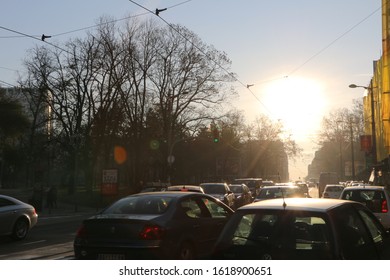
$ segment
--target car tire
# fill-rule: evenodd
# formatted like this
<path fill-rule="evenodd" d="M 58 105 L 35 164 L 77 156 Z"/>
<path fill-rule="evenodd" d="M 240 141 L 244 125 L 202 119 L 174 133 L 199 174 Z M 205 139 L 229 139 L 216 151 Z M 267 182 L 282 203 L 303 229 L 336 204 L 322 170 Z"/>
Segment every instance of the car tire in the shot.
<path fill-rule="evenodd" d="M 177 255 L 178 259 L 185 260 L 190 260 L 195 258 L 195 251 L 194 247 L 192 243 L 188 241 L 184 241 L 180 246 Z"/>
<path fill-rule="evenodd" d="M 24 218 L 19 218 L 15 223 L 11 237 L 15 240 L 20 240 L 24 239 L 27 235 L 29 230 L 29 222 Z"/>

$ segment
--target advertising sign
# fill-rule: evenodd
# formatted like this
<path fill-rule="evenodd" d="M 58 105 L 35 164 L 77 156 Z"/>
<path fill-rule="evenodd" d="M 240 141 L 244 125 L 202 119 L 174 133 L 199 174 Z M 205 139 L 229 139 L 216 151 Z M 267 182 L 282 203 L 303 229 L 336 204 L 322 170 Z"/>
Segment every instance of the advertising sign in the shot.
<path fill-rule="evenodd" d="M 116 195 L 118 192 L 118 170 L 116 169 L 107 169 L 103 170 L 102 179 L 101 195 Z"/>

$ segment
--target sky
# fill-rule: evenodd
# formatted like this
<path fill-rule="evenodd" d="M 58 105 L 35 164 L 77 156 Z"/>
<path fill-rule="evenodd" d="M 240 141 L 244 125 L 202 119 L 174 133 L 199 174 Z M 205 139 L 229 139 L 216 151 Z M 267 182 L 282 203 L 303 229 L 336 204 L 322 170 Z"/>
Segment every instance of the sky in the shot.
<path fill-rule="evenodd" d="M 183 25 L 198 35 L 204 43 L 214 46 L 217 50 L 225 52 L 232 61 L 232 71 L 236 74 L 238 79 L 234 85 L 239 95 L 233 101 L 235 109 L 243 112 L 248 124 L 261 114 L 265 114 L 275 121 L 282 121 L 286 135 L 290 135 L 303 150 L 302 157 L 290 161 L 290 179 L 298 179 L 307 176 L 307 166 L 313 158 L 316 147 L 315 140 L 323 117 L 333 110 L 341 108 L 350 108 L 354 99 L 361 99 L 364 93 L 362 89 L 351 89 L 347 86 L 352 83 L 364 86 L 368 85 L 373 74 L 373 61 L 378 60 L 382 54 L 381 35 L 381 0 L 282 0 L 274 1 L 252 0 L 133 0 L 68 0 L 64 1 L 52 0 L 2 0 L 0 12 L 0 84 L 4 87 L 15 85 L 19 74 L 23 74 L 23 60 L 28 56 L 28 50 L 45 43 L 29 36 L 40 38 L 42 34 L 51 36 L 50 43 L 61 45 L 70 39 L 84 37 L 87 31 L 93 29 L 101 16 L 109 16 L 118 20 L 137 15 L 141 20 L 156 16 L 146 10 L 168 9 L 160 13 L 160 17 L 169 23 Z"/>

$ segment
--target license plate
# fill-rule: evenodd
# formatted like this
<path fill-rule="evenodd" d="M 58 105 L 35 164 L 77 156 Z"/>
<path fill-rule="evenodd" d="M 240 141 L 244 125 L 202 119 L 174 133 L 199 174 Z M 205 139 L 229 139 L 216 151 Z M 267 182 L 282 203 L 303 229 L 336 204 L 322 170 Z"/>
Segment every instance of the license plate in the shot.
<path fill-rule="evenodd" d="M 124 260 L 125 258 L 126 257 L 122 254 L 98 254 L 98 259 L 101 260 Z"/>

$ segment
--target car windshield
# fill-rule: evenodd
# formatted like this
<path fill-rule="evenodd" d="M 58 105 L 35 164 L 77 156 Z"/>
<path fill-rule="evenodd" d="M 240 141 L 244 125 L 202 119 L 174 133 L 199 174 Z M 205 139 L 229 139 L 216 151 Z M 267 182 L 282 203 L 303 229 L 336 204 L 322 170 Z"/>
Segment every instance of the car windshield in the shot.
<path fill-rule="evenodd" d="M 202 185 L 202 187 L 205 193 L 208 194 L 225 194 L 225 189 L 224 185 Z"/>
<path fill-rule="evenodd" d="M 164 213 L 168 208 L 172 199 L 168 197 L 152 196 L 135 196 L 133 197 L 128 197 L 120 200 L 115 203 L 102 212 L 102 214 L 144 214 L 155 215 Z"/>

